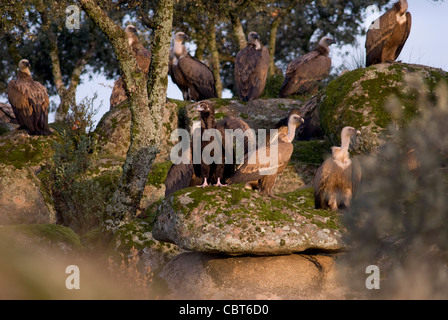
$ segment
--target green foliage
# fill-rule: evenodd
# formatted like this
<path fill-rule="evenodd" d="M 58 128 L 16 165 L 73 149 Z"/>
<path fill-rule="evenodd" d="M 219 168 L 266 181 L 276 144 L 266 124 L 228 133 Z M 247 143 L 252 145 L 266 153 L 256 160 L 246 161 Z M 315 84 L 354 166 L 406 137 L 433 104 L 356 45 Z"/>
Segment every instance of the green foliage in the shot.
<path fill-rule="evenodd" d="M 41 164 L 52 155 L 52 148 L 51 148 L 53 141 L 58 138 L 57 135 L 43 137 L 41 136 L 20 136 L 16 139 L 11 139 L 7 135 L 0 144 L 0 163 L 11 165 L 18 169 L 21 169 L 25 167 L 34 166 Z"/>
<path fill-rule="evenodd" d="M 294 151 L 291 160 L 294 161 L 298 161 L 309 165 L 320 166 L 325 159 L 325 155 L 330 154 L 332 145 L 326 140 L 296 141 L 296 139 L 293 143 L 294 147 Z"/>
<path fill-rule="evenodd" d="M 33 240 L 43 244 L 60 245 L 67 245 L 74 249 L 82 249 L 81 241 L 78 235 L 71 229 L 67 227 L 55 225 L 36 224 L 34 225 L 17 225 L 7 226 L 3 227 L 1 231 L 2 235 L 8 235 L 8 233 L 15 234 L 19 233 L 28 237 L 33 238 Z"/>
<path fill-rule="evenodd" d="M 387 127 L 391 140 L 382 148 L 378 154 L 363 161 L 363 180 L 359 192 L 354 199 L 351 210 L 344 216 L 344 223 L 348 230 L 346 241 L 354 246 L 343 261 L 354 269 L 349 283 L 360 284 L 354 288 L 366 291 L 362 287 L 366 276 L 364 272 L 367 265 L 379 265 L 382 277 L 381 289 L 368 292 L 376 298 L 397 299 L 446 299 L 448 280 L 446 276 L 446 267 L 448 260 L 448 173 L 448 139 L 446 125 L 448 118 L 448 87 L 442 83 L 436 91 L 438 102 L 434 105 L 427 93 L 429 89 L 420 81 L 412 80 L 407 87 L 420 93 L 418 99 L 419 117 L 415 118 L 407 128 Z M 392 117 L 400 118 L 404 117 L 400 103 L 396 100 L 388 106 Z"/>
<path fill-rule="evenodd" d="M 70 30 L 65 27 L 66 14 L 65 10 L 68 5 L 74 5 L 73 1 L 66 0 L 56 1 L 44 0 L 40 1 L 32 0 L 18 1 L 14 0 L 0 6 L 0 52 L 2 59 L 0 59 L 0 94 L 5 93 L 8 81 L 16 75 L 18 59 L 25 58 L 30 61 L 33 78 L 46 86 L 50 95 L 56 94 L 56 87 L 53 75 L 53 66 L 50 57 L 50 43 L 49 38 L 52 33 L 57 37 L 58 56 L 62 74 L 62 80 L 64 84 L 70 83 L 74 70 L 87 50 L 90 41 L 94 39 L 96 46 L 94 54 L 88 62 L 91 71 L 90 78 L 95 73 L 102 73 L 108 78 L 114 78 L 119 72 L 118 63 L 108 40 L 93 24 L 85 15 L 81 14 L 80 29 Z M 45 25 L 42 20 L 41 12 L 45 13 L 50 25 Z M 122 19 L 123 13 L 110 12 L 118 20 Z"/>
<path fill-rule="evenodd" d="M 172 164 L 170 161 L 166 161 L 168 162 L 160 163 L 154 163 L 151 168 L 151 170 L 148 176 L 147 184 L 155 186 L 156 188 L 160 188 L 164 185 L 167 174 Z"/>
<path fill-rule="evenodd" d="M 85 97 L 79 104 L 70 106 L 70 110 L 64 120 L 65 124 L 68 128 L 72 128 L 73 133 L 76 135 L 91 134 L 95 127 L 95 122 L 94 118 L 103 105 L 101 104 L 95 108 L 94 103 L 97 98 L 97 94 L 96 92 L 92 98 Z"/>
<path fill-rule="evenodd" d="M 0 136 L 4 135 L 10 132 L 10 131 L 6 126 L 5 124 L 1 123 L 0 124 Z"/>
<path fill-rule="evenodd" d="M 171 205 L 173 209 L 184 214 L 187 218 L 193 210 L 203 210 L 205 213 L 213 208 L 217 208 L 214 215 L 210 215 L 206 217 L 207 223 L 216 223 L 217 217 L 225 216 L 227 224 L 238 224 L 248 216 L 255 220 L 264 221 L 277 225 L 281 225 L 292 220 L 288 212 L 296 212 L 309 219 L 311 223 L 323 228 L 329 228 L 335 230 L 339 230 L 341 226 L 338 215 L 330 211 L 314 209 L 314 194 L 312 188 L 299 189 L 293 192 L 279 195 L 279 199 L 259 196 L 257 192 L 245 189 L 243 184 L 225 187 L 221 189 L 201 188 L 192 187 L 178 191 L 171 196 L 168 201 L 172 201 Z M 192 200 L 183 205 L 178 199 L 180 195 L 184 195 Z"/>
<path fill-rule="evenodd" d="M 340 141 L 340 132 L 344 126 L 352 126 L 363 131 L 363 140 L 357 151 L 364 153 L 374 150 L 378 145 L 378 136 L 382 136 L 388 125 L 392 123 L 399 126 L 405 126 L 419 114 L 417 108 L 418 97 L 417 91 L 408 89 L 406 80 L 410 77 L 417 76 L 422 77 L 422 83 L 428 92 L 430 101 L 435 102 L 435 89 L 440 82 L 448 82 L 448 74 L 442 70 L 423 66 L 395 63 L 388 65 L 378 65 L 347 72 L 331 82 L 323 92 L 322 98 L 319 109 L 319 114 L 322 127 L 331 142 L 337 145 Z M 402 118 L 392 118 L 386 107 L 391 98 L 399 99 L 403 110 Z"/>
<path fill-rule="evenodd" d="M 260 98 L 278 98 L 280 90 L 284 80 L 284 77 L 281 73 L 280 75 L 268 76 L 267 79 L 265 88 Z"/>
<path fill-rule="evenodd" d="M 320 1 L 308 1 L 288 0 L 212 1 L 197 0 L 193 1 L 180 0 L 175 6 L 174 23 L 174 31 L 182 31 L 191 36 L 191 42 L 196 45 L 196 56 L 207 62 L 211 60 L 211 54 L 208 38 L 209 23 L 216 23 L 217 43 L 221 62 L 220 73 L 224 88 L 228 89 L 235 93 L 234 76 L 234 58 L 240 48 L 233 34 L 232 17 L 238 17 L 246 36 L 251 31 L 255 31 L 259 34 L 264 45 L 268 45 L 274 22 L 280 19 L 277 32 L 275 51 L 275 65 L 281 70 L 285 70 L 288 63 L 313 49 L 322 36 L 329 34 L 337 40 L 339 47 L 355 42 L 358 35 L 365 33 L 360 26 L 363 22 L 365 8 L 371 5 L 377 5 L 381 8 L 389 2 L 384 0 Z M 277 97 L 279 90 L 268 92 L 264 97 Z"/>
<path fill-rule="evenodd" d="M 88 132 L 94 128 L 92 118 L 95 111 L 92 107 L 93 99 L 87 99 L 80 105 L 72 107 L 66 121 L 65 126 L 61 126 L 61 141 L 53 143 L 54 155 L 50 160 L 46 169 L 49 173 L 44 181 L 51 194 L 57 213 L 58 223 L 68 226 L 81 234 L 86 232 L 99 224 L 105 209 L 107 200 L 112 196 L 118 182 L 119 173 L 111 173 L 95 176 L 95 162 L 97 158 L 97 141 L 95 135 Z"/>

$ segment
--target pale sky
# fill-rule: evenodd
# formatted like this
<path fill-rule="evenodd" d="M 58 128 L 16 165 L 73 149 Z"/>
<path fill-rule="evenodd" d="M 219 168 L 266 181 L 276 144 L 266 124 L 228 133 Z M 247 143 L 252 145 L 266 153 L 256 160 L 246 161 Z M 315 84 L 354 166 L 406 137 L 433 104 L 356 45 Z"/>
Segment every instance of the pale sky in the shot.
<path fill-rule="evenodd" d="M 440 4 L 427 0 L 408 0 L 409 4 L 409 10 L 412 15 L 412 28 L 410 36 L 399 58 L 402 62 L 421 64 L 444 69 L 448 71 L 448 38 L 445 33 L 448 29 L 448 3 L 446 2 Z M 99 121 L 104 113 L 109 110 L 109 101 L 113 84 L 113 80 L 106 80 L 101 74 L 94 77 L 91 81 L 87 81 L 89 76 L 83 76 L 84 81 L 79 87 L 77 91 L 77 101 L 81 101 L 84 97 L 92 97 L 96 92 L 98 97 L 95 103 L 97 107 L 102 104 L 95 121 Z M 168 92 L 168 97 L 171 98 L 182 100 L 182 96 L 180 91 L 169 77 Z M 333 67 L 336 68 L 342 64 L 342 60 L 338 55 L 338 49 L 333 46 L 331 55 L 333 60 Z M 381 14 L 373 10 L 367 14 L 365 28 L 367 29 L 371 22 Z M 360 37 L 358 45 L 351 50 L 360 52 L 364 50 L 365 37 Z M 223 98 L 232 98 L 229 91 L 223 93 Z M 51 100 L 57 103 L 59 97 L 51 97 Z M 53 121 L 55 115 L 49 115 L 49 122 Z"/>

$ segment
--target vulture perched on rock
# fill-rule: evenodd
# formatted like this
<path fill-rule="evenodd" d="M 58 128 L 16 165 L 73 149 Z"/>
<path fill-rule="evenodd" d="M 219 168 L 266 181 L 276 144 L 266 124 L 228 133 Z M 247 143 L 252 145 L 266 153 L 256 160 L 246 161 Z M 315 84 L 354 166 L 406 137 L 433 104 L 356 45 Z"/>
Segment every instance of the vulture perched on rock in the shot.
<path fill-rule="evenodd" d="M 178 164 L 173 164 L 168 171 L 167 176 L 165 182 L 165 198 L 177 191 L 193 186 L 200 184 L 202 182 L 197 182 L 197 177 L 194 171 L 194 167 L 190 156 L 190 163 L 186 164 L 182 163 Z"/>
<path fill-rule="evenodd" d="M 178 66 L 178 60 L 175 55 L 174 52 L 174 45 L 170 50 L 169 62 L 169 66 L 168 73 L 172 80 L 178 87 L 181 91 L 183 96 L 184 101 L 190 101 L 192 100 L 189 94 L 189 83 L 185 78 L 180 70 Z"/>
<path fill-rule="evenodd" d="M 280 98 L 285 98 L 294 94 L 302 94 L 311 93 L 317 89 L 318 83 L 329 75 L 331 67 L 331 59 L 329 56 L 329 45 L 336 43 L 331 37 L 323 37 L 320 41 L 316 49 L 294 60 L 288 65 L 284 81 L 281 88 L 279 95 Z"/>
<path fill-rule="evenodd" d="M 408 11 L 408 2 L 405 0 L 397 1 L 392 8 L 375 21 L 371 25 L 367 33 L 366 44 L 366 67 L 376 64 L 387 62 L 390 63 L 395 61 L 401 52 L 403 47 L 409 36 L 411 29 L 412 19 L 411 15 Z"/>
<path fill-rule="evenodd" d="M 49 97 L 46 88 L 38 82 L 33 80 L 29 69 L 30 65 L 29 60 L 20 60 L 17 80 L 11 80 L 8 85 L 7 90 L 8 98 L 13 110 L 15 116 L 21 127 L 28 130 L 29 134 L 34 135 L 52 135 L 48 125 Z"/>
<path fill-rule="evenodd" d="M 357 186 L 361 179 L 361 170 L 357 161 L 352 161 L 349 157 L 349 149 L 351 138 L 355 135 L 361 133 L 352 127 L 346 127 L 342 130 L 341 137 L 341 147 L 332 147 L 332 156 L 329 158 L 319 167 L 313 180 L 315 203 L 315 209 L 327 209 L 335 211 L 349 207 Z"/>
<path fill-rule="evenodd" d="M 236 130 L 240 129 L 243 133 L 247 133 L 247 137 L 244 141 L 244 152 L 247 153 L 249 143 L 256 143 L 256 139 L 255 135 L 246 122 L 241 119 L 231 116 L 229 116 L 218 122 L 215 119 L 215 112 L 213 107 L 209 101 L 202 101 L 196 106 L 195 110 L 201 113 L 201 137 L 205 129 L 215 129 L 219 130 L 223 138 L 222 145 L 222 164 L 207 164 L 202 161 L 202 156 L 200 164 L 193 164 L 193 140 L 190 145 L 190 164 L 173 164 L 168 173 L 165 182 L 166 191 L 165 192 L 165 197 L 179 190 L 192 186 L 197 186 L 206 187 L 211 183 L 221 187 L 225 185 L 226 179 L 234 173 L 236 166 L 235 160 L 232 164 L 225 164 L 225 129 Z M 201 156 L 203 150 L 210 142 L 201 140 Z M 236 153 L 234 151 L 234 161 Z"/>
<path fill-rule="evenodd" d="M 135 57 L 137 61 L 138 66 L 142 72 L 148 75 L 151 61 L 151 52 L 145 48 L 143 46 L 139 41 L 136 27 L 132 25 L 128 25 L 125 30 L 128 40 L 128 42 L 131 47 Z M 111 109 L 115 107 L 127 99 L 125 87 L 125 83 L 122 77 L 119 77 L 114 83 L 114 85 L 110 99 L 110 105 Z"/>
<path fill-rule="evenodd" d="M 215 85 L 215 79 L 213 73 L 209 67 L 197 59 L 189 55 L 183 43 L 188 37 L 184 32 L 179 32 L 175 34 L 174 45 L 172 49 L 172 57 L 169 69 L 173 82 L 177 84 L 183 93 L 184 99 L 187 98 L 187 100 L 199 101 L 218 97 Z"/>
<path fill-rule="evenodd" d="M 203 101 L 197 105 L 196 109 L 201 115 L 201 135 L 203 135 L 206 129 L 215 129 L 219 131 L 222 139 L 220 143 L 222 148 L 222 153 L 221 164 L 216 164 L 214 163 L 210 165 L 204 163 L 203 153 L 204 149 L 214 140 L 206 141 L 202 141 L 201 150 L 202 157 L 201 170 L 201 176 L 203 180 L 203 183 L 201 187 L 206 187 L 211 178 L 213 183 L 216 181 L 215 187 L 216 186 L 222 187 L 228 178 L 234 173 L 237 166 L 236 159 L 236 154 L 233 143 L 231 144 L 233 149 L 233 158 L 230 164 L 226 162 L 226 138 L 225 131 L 229 129 L 234 131 L 239 130 L 247 134 L 244 139 L 244 146 L 240 146 L 244 148 L 244 156 L 246 156 L 249 149 L 250 142 L 255 150 L 256 142 L 256 138 L 254 133 L 246 122 L 234 116 L 229 116 L 219 122 L 215 122 L 215 111 L 212 105 L 209 101 Z M 211 155 L 214 156 L 213 152 Z"/>
<path fill-rule="evenodd" d="M 201 178 L 203 179 L 203 183 L 200 187 L 204 188 L 208 186 L 208 183 L 212 180 L 216 180 L 216 186 L 220 187 L 225 186 L 220 182 L 224 181 L 225 161 L 225 130 L 223 126 L 217 126 L 215 119 L 215 112 L 213 107 L 210 103 L 206 102 L 201 102 L 196 106 L 195 110 L 200 112 L 201 122 L 201 137 L 204 137 L 204 132 L 209 129 L 214 129 L 218 130 L 221 135 L 221 141 L 218 141 L 221 147 L 222 152 L 221 163 L 217 163 L 207 164 L 204 160 L 204 155 L 203 153 L 204 149 L 214 141 L 214 137 L 210 138 L 210 141 L 205 141 L 202 138 L 201 145 Z M 214 155 L 214 151 L 209 154 L 213 157 Z"/>
<path fill-rule="evenodd" d="M 0 104 L 0 122 L 2 122 L 18 124 L 18 122 L 15 115 L 13 110 L 11 106 L 7 104 L 1 103 Z"/>
<path fill-rule="evenodd" d="M 277 176 L 283 172 L 289 162 L 293 152 L 293 146 L 292 141 L 294 140 L 296 129 L 303 121 L 302 117 L 294 111 L 289 115 L 287 130 L 279 129 L 277 137 L 271 137 L 270 142 L 258 148 L 256 152 L 247 156 L 245 162 L 228 180 L 229 184 L 245 183 L 249 182 L 258 181 L 259 190 L 260 194 L 267 196 L 274 197 L 273 190 Z M 274 138 L 278 138 L 278 160 L 275 164 L 268 161 L 264 163 L 260 160 L 259 155 L 265 155 L 270 158 L 271 154 L 272 144 Z"/>
<path fill-rule="evenodd" d="M 269 61 L 270 57 L 268 49 L 261 44 L 259 35 L 255 32 L 250 32 L 248 38 L 248 43 L 246 47 L 238 52 L 236 57 L 234 75 L 237 89 L 240 99 L 245 102 L 257 99 L 260 97 L 265 87 L 269 66 Z"/>

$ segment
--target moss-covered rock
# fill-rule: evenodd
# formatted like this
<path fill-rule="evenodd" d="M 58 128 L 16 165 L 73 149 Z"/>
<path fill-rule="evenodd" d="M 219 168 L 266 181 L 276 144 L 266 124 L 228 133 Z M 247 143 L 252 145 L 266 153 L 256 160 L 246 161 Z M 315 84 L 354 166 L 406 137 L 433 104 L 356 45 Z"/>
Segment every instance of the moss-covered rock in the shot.
<path fill-rule="evenodd" d="M 140 204 L 140 207 L 144 210 L 148 209 L 151 205 L 164 198 L 165 192 L 165 180 L 168 172 L 172 164 L 169 160 L 168 162 L 155 163 L 152 165 L 151 170 L 148 176 L 147 184 L 146 184 Z"/>
<path fill-rule="evenodd" d="M 46 224 L 56 222 L 56 215 L 51 200 L 45 190 L 40 181 L 36 176 L 33 170 L 29 168 L 18 169 L 11 165 L 0 164 L 0 225 L 21 224 L 34 224 L 41 223 Z"/>
<path fill-rule="evenodd" d="M 233 99 L 211 99 L 212 104 L 215 109 L 215 116 L 216 120 L 220 120 L 228 116 L 234 116 L 243 119 L 253 130 L 264 129 L 273 129 L 279 121 L 287 116 L 292 109 L 300 109 L 302 102 L 298 100 L 288 99 L 259 99 L 248 102 L 244 102 Z M 186 105 L 187 128 L 191 128 L 194 121 L 198 121 L 200 118 L 200 114 L 193 109 L 196 103 Z"/>
<path fill-rule="evenodd" d="M 347 291 L 341 282 L 336 277 L 335 261 L 332 257 L 321 255 L 301 255 L 263 256 L 225 257 L 218 255 L 194 252 L 187 252 L 176 257 L 165 266 L 160 275 L 166 282 L 171 292 L 170 299 L 199 299 L 248 300 L 259 299 L 263 300 L 278 299 L 288 300 L 317 299 L 340 299 L 344 297 Z"/>
<path fill-rule="evenodd" d="M 7 134 L 12 131 L 19 126 L 10 123 L 2 122 L 0 120 L 0 136 L 2 136 Z"/>
<path fill-rule="evenodd" d="M 155 238 L 161 241 L 174 243 L 186 250 L 235 255 L 247 254 L 262 255 L 269 255 L 288 254 L 294 252 L 301 252 L 308 249 L 329 250 L 339 250 L 344 246 L 341 240 L 341 228 L 338 214 L 322 210 L 314 210 L 313 190 L 309 189 L 301 189 L 289 194 L 283 194 L 281 199 L 266 198 L 253 191 L 245 189 L 241 186 L 231 186 L 223 188 L 190 188 L 178 191 L 163 201 L 158 207 L 157 218 L 152 231 Z"/>
<path fill-rule="evenodd" d="M 124 160 L 130 145 L 130 136 L 131 114 L 128 103 L 123 103 L 106 113 L 102 118 L 98 124 L 95 131 L 99 138 L 99 144 L 101 148 L 101 152 L 104 156 L 108 156 L 116 159 L 120 158 Z M 164 162 L 169 160 L 170 151 L 173 144 L 169 139 L 171 134 L 178 126 L 178 107 L 176 103 L 168 102 L 163 110 L 162 119 L 162 128 L 160 134 L 162 136 L 161 143 L 159 147 L 160 152 L 156 158 L 155 162 Z"/>
<path fill-rule="evenodd" d="M 70 228 L 58 225 L 50 224 L 24 224 L 18 225 L 0 226 L 0 236 L 7 241 L 11 241 L 12 245 L 22 245 L 28 243 L 32 244 L 34 246 L 38 245 L 45 246 L 65 252 L 74 251 L 81 251 L 82 247 L 80 237 Z"/>
<path fill-rule="evenodd" d="M 362 69 L 358 69 L 344 74 L 330 83 L 322 95 L 319 107 L 319 113 L 322 127 L 332 143 L 336 145 L 340 144 L 340 133 L 343 127 L 352 126 L 360 130 L 363 136 L 357 142 L 356 152 L 361 153 L 368 153 L 377 149 L 387 138 L 384 130 L 393 120 L 396 125 L 402 126 L 418 114 L 417 105 L 417 92 L 410 90 L 406 83 L 406 78 L 410 75 L 420 75 L 430 90 L 430 97 L 435 97 L 435 88 L 440 81 L 448 81 L 448 73 L 442 70 L 424 66 L 398 63 L 377 65 Z M 398 97 L 402 105 L 403 117 L 401 123 L 397 123 L 386 109 L 386 102 L 393 96 Z"/>
<path fill-rule="evenodd" d="M 14 130 L 19 127 L 18 122 L 13 111 L 11 106 L 7 104 L 3 103 L 0 103 L 0 136 L 4 135 Z"/>
<path fill-rule="evenodd" d="M 45 163 L 46 160 L 52 156 L 53 150 L 53 142 L 60 137 L 56 133 L 50 136 L 29 136 L 25 130 L 15 130 L 5 135 L 0 136 L 0 163 L 13 166 L 18 169 L 29 167 L 40 166 Z"/>
<path fill-rule="evenodd" d="M 123 253 L 128 254 L 132 248 L 136 249 L 139 253 L 140 261 L 145 267 L 149 266 L 153 272 L 159 270 L 174 257 L 183 251 L 177 245 L 169 243 L 162 242 L 155 239 L 152 234 L 152 229 L 154 217 L 150 216 L 145 218 L 139 218 L 129 223 L 122 226 L 115 234 L 112 242 L 113 252 L 118 253 Z"/>
<path fill-rule="evenodd" d="M 285 169 L 277 178 L 274 188 L 274 194 L 290 193 L 303 188 L 311 186 L 312 180 L 318 168 L 331 152 L 331 144 L 326 140 L 313 140 L 309 141 L 293 141 L 294 148 L 293 153 L 287 167 Z"/>

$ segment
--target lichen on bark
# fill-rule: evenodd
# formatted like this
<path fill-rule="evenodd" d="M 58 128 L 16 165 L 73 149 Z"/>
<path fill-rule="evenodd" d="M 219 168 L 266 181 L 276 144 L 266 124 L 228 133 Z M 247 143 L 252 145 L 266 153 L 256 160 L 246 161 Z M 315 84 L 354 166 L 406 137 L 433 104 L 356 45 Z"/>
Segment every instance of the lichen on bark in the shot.
<path fill-rule="evenodd" d="M 158 145 L 160 140 L 159 131 L 161 124 L 161 111 L 166 101 L 166 95 L 169 49 L 173 15 L 173 0 L 160 0 L 154 16 L 154 39 L 152 43 L 152 58 L 149 79 L 141 72 L 126 40 L 125 32 L 108 17 L 105 11 L 92 0 L 80 0 L 82 7 L 93 21 L 97 24 L 112 44 L 120 66 L 127 90 L 132 118 L 131 127 L 131 141 L 119 186 L 114 194 L 107 207 L 102 230 L 106 236 L 114 232 L 123 224 L 133 219 L 137 211 L 147 180 L 151 166 L 159 150 Z"/>

